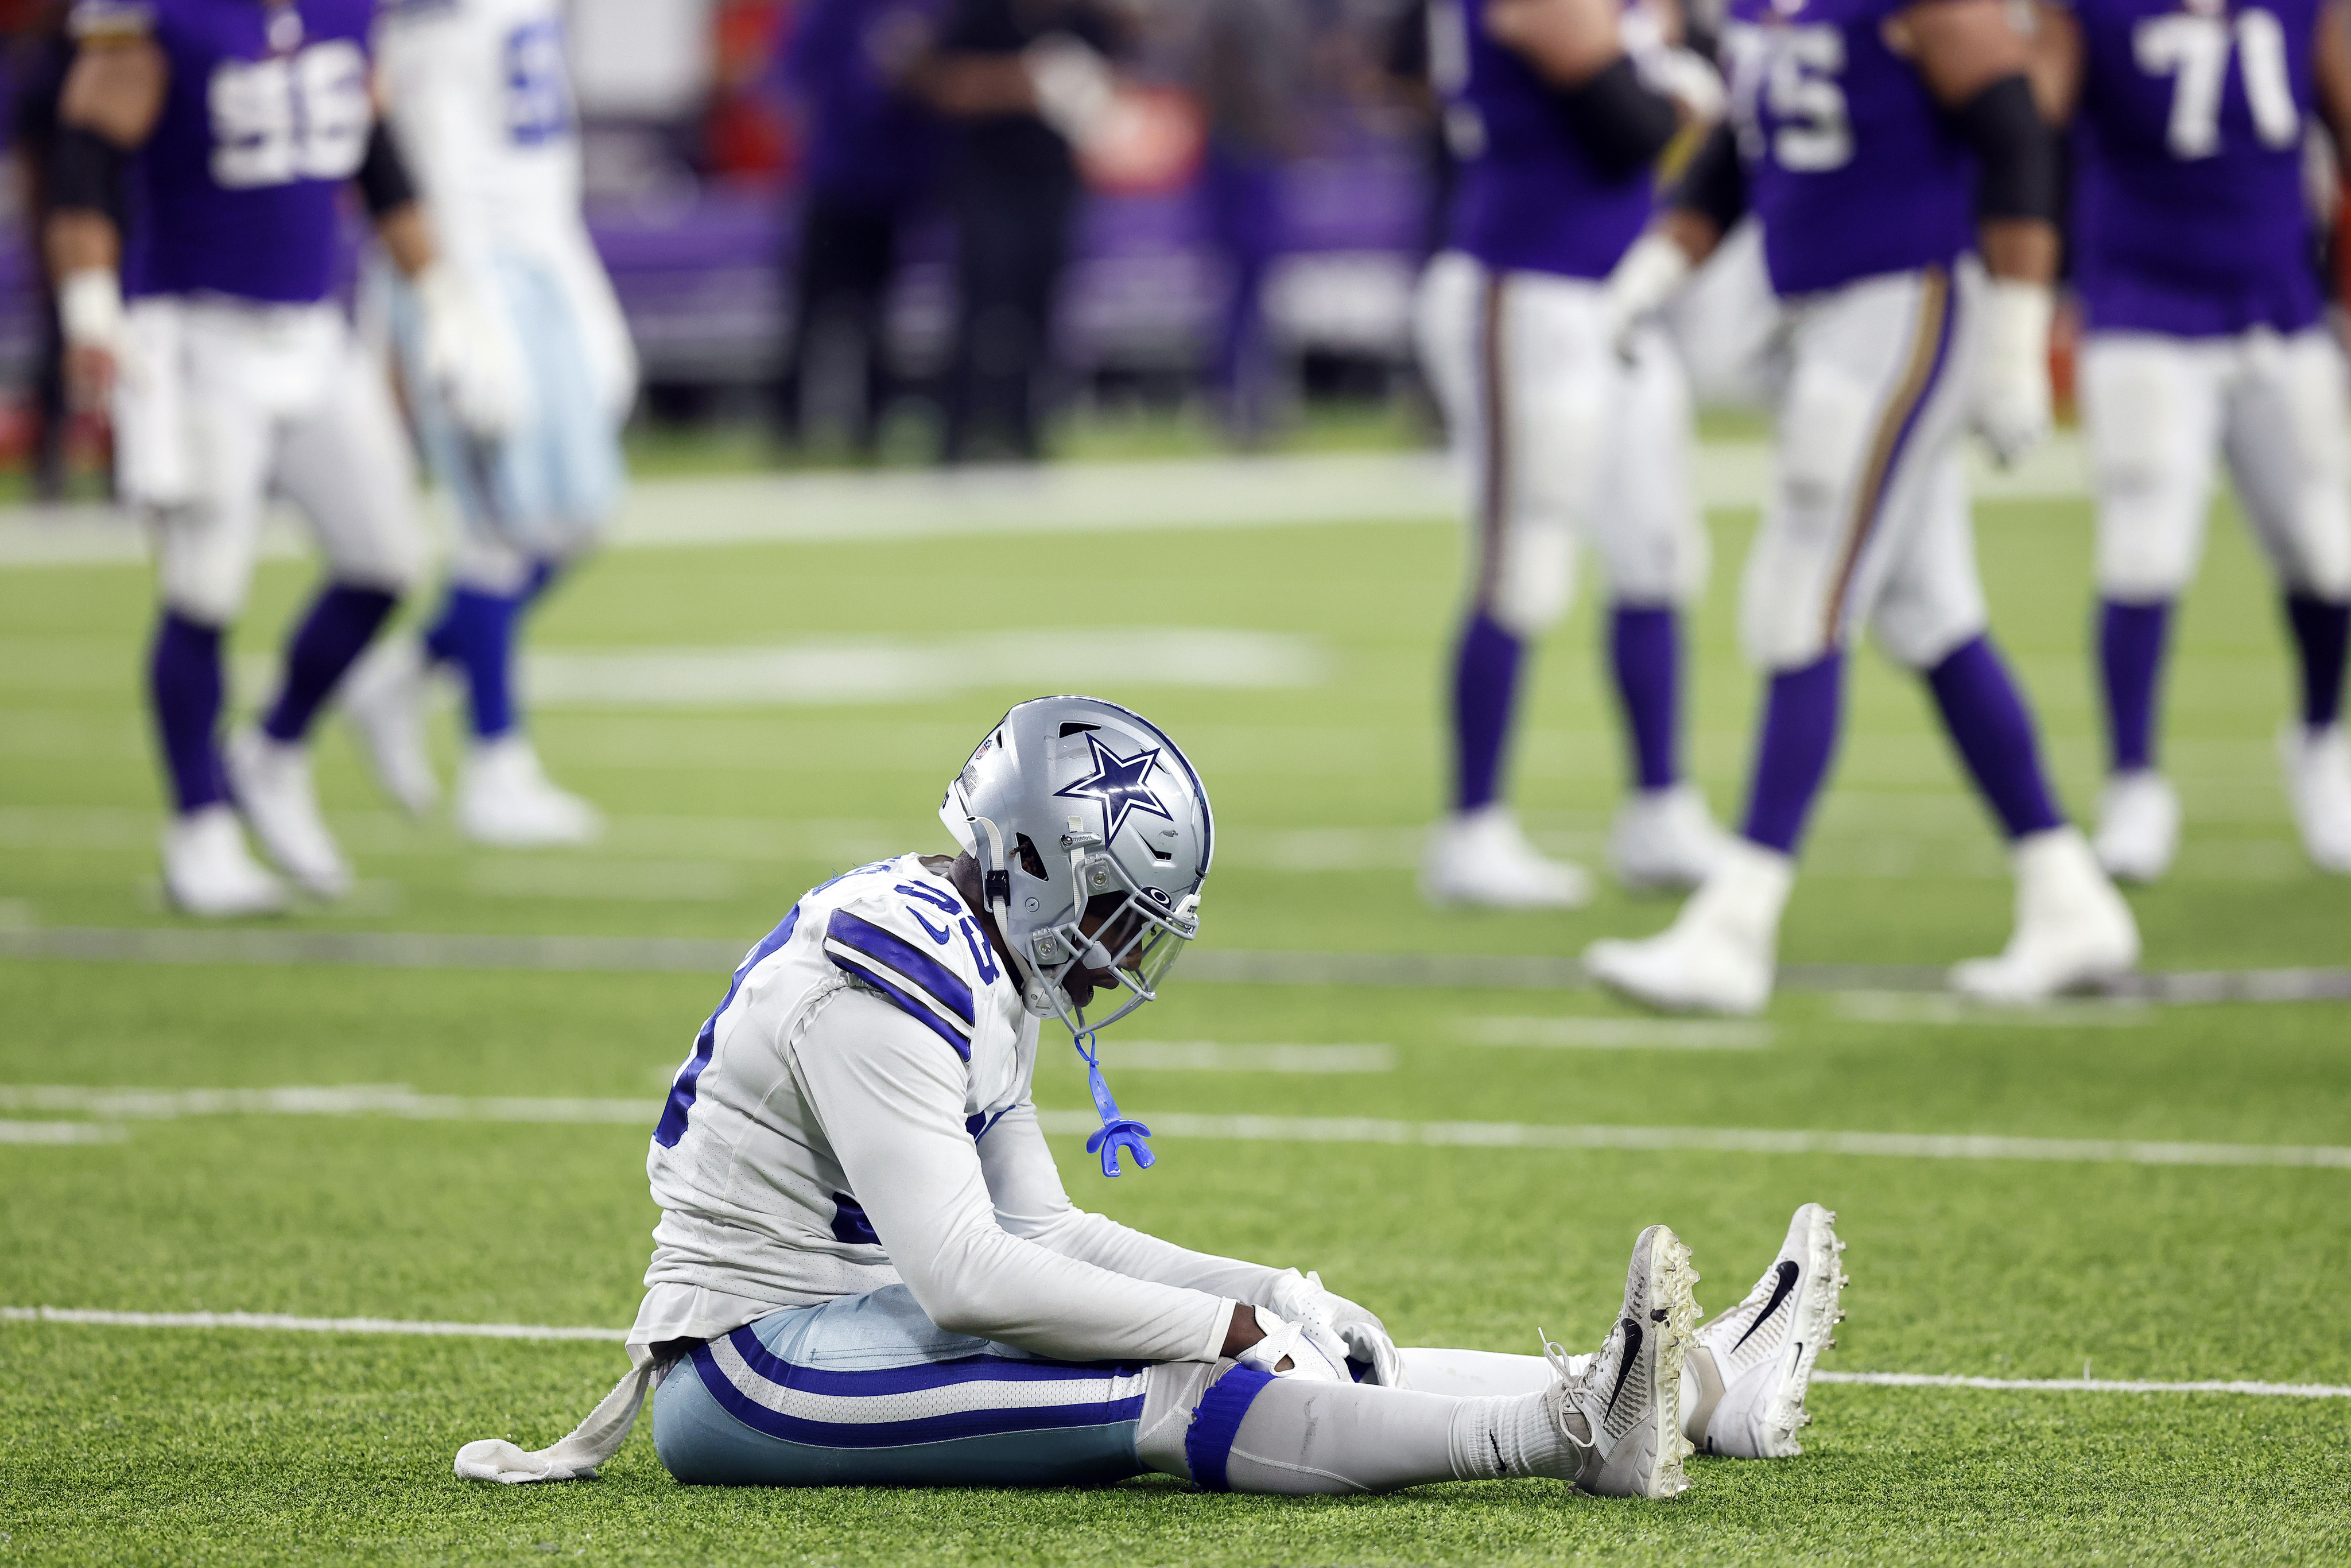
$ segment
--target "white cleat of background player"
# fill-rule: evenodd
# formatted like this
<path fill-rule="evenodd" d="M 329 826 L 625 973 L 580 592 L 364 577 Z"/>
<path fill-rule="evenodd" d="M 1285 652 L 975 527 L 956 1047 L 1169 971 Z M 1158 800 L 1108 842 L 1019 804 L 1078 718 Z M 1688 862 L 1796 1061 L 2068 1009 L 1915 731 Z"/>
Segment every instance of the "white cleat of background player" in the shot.
<path fill-rule="evenodd" d="M 1506 806 L 1496 803 L 1447 819 L 1433 830 L 1424 862 L 1422 891 L 1429 902 L 1439 904 L 1468 904 L 1514 910 L 1575 908 L 1590 901 L 1591 878 L 1579 865 L 1545 857 L 1529 841 Z"/>
<path fill-rule="evenodd" d="M 289 889 L 251 856 L 235 813 L 224 803 L 172 818 L 162 836 L 162 883 L 172 905 L 193 915 L 217 918 L 278 913 L 288 907 Z"/>
<path fill-rule="evenodd" d="M 336 900 L 350 893 L 353 880 L 350 867 L 324 821 L 315 794 L 307 746 L 276 741 L 253 726 L 234 732 L 222 755 L 234 797 L 270 860 L 304 891 L 320 899 Z"/>
<path fill-rule="evenodd" d="M 1687 1359 L 1681 1388 L 1684 1435 L 1698 1452 L 1743 1458 L 1783 1458 L 1802 1453 L 1795 1434 L 1812 1420 L 1803 1401 L 1821 1351 L 1833 1346 L 1844 1278 L 1838 1259 L 1845 1245 L 1834 1236 L 1834 1214 L 1815 1202 L 1797 1208 L 1777 1258 L 1743 1301 L 1698 1332 Z"/>
<path fill-rule="evenodd" d="M 423 818 L 438 802 L 442 789 L 430 760 L 423 724 L 426 670 L 421 643 L 413 636 L 396 635 L 380 640 L 348 674 L 339 698 L 355 730 L 362 756 L 385 793 L 412 817 Z"/>
<path fill-rule="evenodd" d="M 2118 772 L 2110 778 L 2101 796 L 2098 830 L 2094 843 L 2097 861 L 2113 878 L 2151 883 L 2164 875 L 2175 858 L 2180 835 L 2181 808 L 2175 789 L 2163 776 L 2150 768 Z"/>
<path fill-rule="evenodd" d="M 1775 971 L 1777 926 L 1794 879 L 1792 859 L 1738 836 L 1728 836 L 1714 873 L 1698 889 L 1666 931 L 1645 940 L 1602 939 L 1586 949 L 1582 961 L 1593 978 L 1643 1003 L 1667 1010 L 1750 1015 L 1761 1011 L 1771 997 Z"/>
<path fill-rule="evenodd" d="M 1981 1000 L 2002 1003 L 2030 1003 L 2091 988 L 2128 972 L 2139 959 L 2140 939 L 2132 912 L 2101 869 L 2086 841 L 2071 826 L 2025 836 L 2011 851 L 2015 882 L 2015 925 L 2010 942 L 1998 956 L 1965 961 L 1951 969 L 1953 988 Z"/>
<path fill-rule="evenodd" d="M 532 848 L 587 844 L 600 837 L 603 824 L 600 813 L 589 802 L 557 787 L 546 777 L 529 740 L 517 731 L 474 746 L 460 768 L 455 806 L 457 824 L 465 836 L 481 843 L 505 848 Z"/>
<path fill-rule="evenodd" d="M 1635 792 L 1619 808 L 1607 845 L 1610 865 L 1620 883 L 1628 889 L 1688 891 L 1699 886 L 1722 861 L 1729 838 L 1713 818 L 1698 786 L 1687 781 L 1665 789 Z"/>
<path fill-rule="evenodd" d="M 2320 871 L 2351 875 L 2351 734 L 2339 723 L 2314 731 L 2296 724 L 2281 734 L 2279 747 L 2290 803 L 2309 859 Z"/>

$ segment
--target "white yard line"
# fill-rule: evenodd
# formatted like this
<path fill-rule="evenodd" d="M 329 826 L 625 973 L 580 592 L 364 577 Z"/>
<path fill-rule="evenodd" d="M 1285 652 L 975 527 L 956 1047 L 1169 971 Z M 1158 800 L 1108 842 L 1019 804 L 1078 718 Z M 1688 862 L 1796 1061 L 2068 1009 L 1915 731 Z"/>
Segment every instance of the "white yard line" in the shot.
<path fill-rule="evenodd" d="M 1178 1139 L 1568 1150 L 1688 1150 L 1723 1153 L 2102 1164 L 2351 1169 L 2351 1147 L 1767 1129 L 1552 1124 L 1488 1122 L 1413 1122 L 1371 1118 L 1308 1118 L 1144 1112 L 1140 1113 L 1159 1135 Z M 0 1085 L 0 1111 L 90 1115 L 122 1122 L 244 1115 L 348 1116 L 380 1115 L 407 1120 L 651 1125 L 660 1108 L 656 1100 L 461 1096 L 421 1093 L 403 1085 L 293 1086 L 246 1089 L 145 1089 L 48 1085 Z M 1091 1111 L 1042 1110 L 1039 1120 L 1048 1134 L 1087 1134 L 1099 1125 Z M 40 1141 L 78 1142 L 121 1135 L 116 1129 L 100 1134 L 75 1133 Z M 1217 1048 L 1246 1052 L 1261 1071 L 1260 1048 Z M 22 1123 L 26 1127 L 89 1124 Z M 1322 1050 L 1359 1051 L 1379 1048 L 1340 1047 Z"/>
<path fill-rule="evenodd" d="M 2090 1379 L 2013 1379 L 1950 1375 L 1814 1371 L 1812 1382 L 1876 1386 L 1961 1388 L 1995 1391 L 2135 1394 L 2213 1394 L 2298 1398 L 2351 1398 L 2351 1386 L 2309 1384 L 2284 1384 L 2233 1380 L 2163 1381 Z"/>
<path fill-rule="evenodd" d="M 368 1317 L 329 1318 L 246 1312 L 150 1312 L 34 1306 L 0 1306 L 0 1322 L 145 1328 L 282 1332 L 408 1336 L 624 1343 L 629 1331 L 620 1328 L 402 1320 Z M 1814 1383 L 1874 1386 L 1958 1388 L 1995 1391 L 2113 1394 L 2196 1394 L 2299 1398 L 2351 1398 L 2351 1386 L 2232 1380 L 2162 1381 L 2086 1379 L 2021 1379 L 1902 1373 L 1814 1371 Z"/>
<path fill-rule="evenodd" d="M 1463 1039 L 1486 1046 L 1590 1050 L 1625 1050 L 1740 1051 L 1767 1049 L 1774 1042 L 1775 1031 L 1769 1024 L 1737 1021 L 1593 1017 L 1486 1017 L 1462 1019 L 1456 1031 Z"/>
<path fill-rule="evenodd" d="M 0 1122 L 0 1145 L 26 1145 L 56 1146 L 89 1145 L 119 1141 L 125 1135 L 122 1127 L 99 1124 L 54 1121 L 29 1122 L 8 1120 Z"/>

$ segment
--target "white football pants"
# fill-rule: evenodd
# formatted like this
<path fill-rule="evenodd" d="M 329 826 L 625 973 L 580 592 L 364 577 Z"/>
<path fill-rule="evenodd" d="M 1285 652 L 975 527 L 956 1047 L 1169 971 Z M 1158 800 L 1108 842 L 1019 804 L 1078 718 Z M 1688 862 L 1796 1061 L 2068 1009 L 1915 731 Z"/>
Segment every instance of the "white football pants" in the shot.
<path fill-rule="evenodd" d="M 1681 371 L 1660 329 L 1643 332 L 1629 366 L 1607 340 L 1599 283 L 1531 272 L 1491 272 L 1465 254 L 1446 253 L 1431 262 L 1419 290 L 1416 325 L 1422 362 L 1445 413 L 1455 451 L 1473 486 L 1471 570 L 1475 602 L 1507 631 L 1525 638 L 1555 624 L 1570 602 L 1576 543 L 1587 539 L 1599 555 L 1611 591 L 1620 601 L 1656 607 L 1686 602 L 1704 585 L 1708 541 L 1688 486 L 1691 409 Z"/>
<path fill-rule="evenodd" d="M 1750 215 L 1738 223 L 1661 310 L 1661 319 L 1686 373 L 1695 402 L 1701 407 L 1764 410 L 1777 399 L 1776 375 L 1785 369 L 1784 357 L 1775 351 L 1785 314 L 1770 281 L 1760 224 Z"/>
<path fill-rule="evenodd" d="M 1869 277 L 1832 291 L 1787 302 L 1784 380 L 1776 416 L 1776 472 L 1742 583 L 1741 633 L 1749 657 L 1766 673 L 1811 665 L 1866 625 L 1896 661 L 1923 670 L 1986 629 L 1987 612 L 1976 564 L 1960 442 L 1966 422 L 1982 274 L 1971 256 L 1956 266 Z"/>
<path fill-rule="evenodd" d="M 2286 586 L 2336 601 L 2351 597 L 2351 398 L 2346 398 L 2345 356 L 2326 328 L 2286 336 L 2264 329 L 2220 339 L 2185 339 L 2135 332 L 2097 333 L 2088 338 L 2081 360 L 2081 394 L 2098 497 L 2097 578 L 2104 597 L 2142 604 L 2176 597 L 2191 583 L 2201 555 L 2217 453 L 2224 455 L 2252 529 Z"/>
<path fill-rule="evenodd" d="M 407 591 L 423 570 L 427 552 L 408 452 L 381 370 L 359 350 L 339 309 L 332 305 L 276 306 L 217 298 L 150 297 L 131 305 L 114 411 L 119 476 L 124 497 L 153 517 L 161 594 L 166 605 L 194 621 L 219 627 L 235 620 L 249 592 L 266 500 L 274 487 L 304 513 L 336 581 L 397 593 Z"/>

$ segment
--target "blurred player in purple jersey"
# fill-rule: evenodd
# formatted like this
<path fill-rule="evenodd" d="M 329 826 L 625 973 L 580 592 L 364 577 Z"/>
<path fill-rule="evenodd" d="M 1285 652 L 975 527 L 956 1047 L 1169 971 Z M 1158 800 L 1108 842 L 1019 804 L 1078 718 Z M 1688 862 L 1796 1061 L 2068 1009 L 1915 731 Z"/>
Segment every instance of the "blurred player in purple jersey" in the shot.
<path fill-rule="evenodd" d="M 1732 67 L 1732 120 L 1699 152 L 1667 214 L 1611 278 L 1612 310 L 1629 329 L 1648 314 L 1750 206 L 1761 224 L 1766 263 L 1786 312 L 1775 486 L 1745 571 L 1741 629 L 1750 656 L 1771 677 L 1742 834 L 1667 931 L 1648 940 L 1595 943 L 1585 963 L 1603 982 L 1656 1007 L 1749 1013 L 1768 1000 L 1798 841 L 1839 733 L 1845 644 L 1865 624 L 1896 659 L 1924 675 L 1956 747 L 2008 836 L 2017 883 L 2015 931 L 2002 954 L 1956 967 L 1954 985 L 1984 998 L 2023 1001 L 2095 983 L 2133 966 L 2140 946 L 2133 916 L 2048 789 L 2032 720 L 1989 639 L 1959 444 L 1970 423 L 2006 462 L 2042 437 L 2050 419 L 2047 344 L 2057 244 L 2058 146 L 2026 82 L 2027 47 L 2001 0 L 1734 0 L 1724 43 Z"/>
<path fill-rule="evenodd" d="M 287 889 L 250 857 L 231 806 L 242 811 L 272 860 L 306 893 L 330 899 L 349 889 L 351 871 L 319 812 L 305 741 L 319 707 L 418 575 L 426 556 L 407 455 L 384 380 L 355 346 L 331 292 L 341 186 L 356 178 L 386 245 L 431 300 L 436 362 L 451 379 L 469 374 L 475 313 L 434 255 L 405 172 L 375 121 L 368 53 L 371 0 L 83 0 L 73 15 L 79 52 L 65 86 L 48 246 L 60 287 L 70 379 L 85 404 L 112 399 L 121 491 L 152 519 L 162 608 L 150 667 L 151 697 L 177 811 L 162 840 L 164 889 L 182 909 L 214 916 L 281 909 Z M 304 511 L 328 562 L 328 581 L 287 644 L 278 691 L 260 721 L 219 744 L 223 637 L 248 593 L 266 494 L 275 488 Z M 108 214 L 106 197 L 129 165 L 133 221 L 126 235 Z"/>
<path fill-rule="evenodd" d="M 2225 456 L 2241 505 L 2281 581 L 2302 674 L 2302 711 L 2279 741 L 2289 795 L 2309 858 L 2324 870 L 2351 873 L 2351 743 L 2340 718 L 2351 589 L 2351 419 L 2342 348 L 2323 319 L 2304 159 L 2312 122 L 2325 121 L 2341 150 L 2351 96 L 2351 45 L 2340 0 L 2263 0 L 2260 6 L 2129 0 L 2074 0 L 2043 16 L 2041 77 L 2062 116 L 2075 121 L 2074 274 L 2088 327 L 2081 364 L 2082 402 L 2098 495 L 2099 651 L 2112 749 L 2095 850 L 2114 876 L 2151 882 L 2168 870 L 2179 844 L 2179 798 L 2158 769 L 2156 701 L 2171 607 L 2197 570 L 2217 451 Z"/>
<path fill-rule="evenodd" d="M 1609 846 L 1616 873 L 1630 885 L 1694 886 L 1717 859 L 1724 839 L 1678 765 L 1678 607 L 1704 582 L 1708 542 L 1687 486 L 1688 392 L 1662 331 L 1649 323 L 1621 338 L 1609 330 L 1603 284 L 1649 221 L 1654 163 L 1682 130 L 1719 111 L 1721 84 L 1705 60 L 1670 43 L 1679 18 L 1643 7 L 1620 14 L 1616 0 L 1435 0 L 1429 10 L 1429 65 L 1459 171 L 1446 248 L 1426 270 L 1417 312 L 1421 357 L 1475 486 L 1470 594 L 1453 665 L 1454 808 L 1429 842 L 1423 889 L 1433 901 L 1525 908 L 1574 906 L 1590 894 L 1582 868 L 1545 858 L 1529 843 L 1502 799 L 1500 778 L 1525 646 L 1564 613 L 1578 541 L 1588 540 L 1601 556 L 1612 601 L 1612 653 L 1630 737 L 1634 786 Z"/>

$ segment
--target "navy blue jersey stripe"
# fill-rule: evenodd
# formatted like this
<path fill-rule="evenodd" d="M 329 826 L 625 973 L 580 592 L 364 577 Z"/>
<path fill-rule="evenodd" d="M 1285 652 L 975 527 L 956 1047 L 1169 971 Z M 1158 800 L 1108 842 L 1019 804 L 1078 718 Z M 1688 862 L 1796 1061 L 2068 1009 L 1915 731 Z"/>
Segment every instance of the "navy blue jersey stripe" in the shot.
<path fill-rule="evenodd" d="M 846 910 L 836 910 L 828 921 L 827 941 L 852 949 L 893 970 L 935 998 L 941 1006 L 970 1026 L 976 1022 L 970 987 L 952 971 L 894 934 Z"/>
<path fill-rule="evenodd" d="M 1148 1364 L 1111 1361 L 1075 1363 L 980 1354 L 903 1366 L 836 1371 L 791 1363 L 771 1352 L 747 1325 L 726 1336 L 752 1373 L 768 1382 L 795 1391 L 831 1396 L 872 1396 L 914 1392 L 975 1382 L 1043 1382 L 1081 1380 L 1139 1375 Z"/>
<path fill-rule="evenodd" d="M 700 1074 L 707 1067 L 715 1049 L 715 1024 L 737 995 L 745 977 L 758 964 L 784 946 L 793 935 L 800 911 L 796 904 L 781 923 L 753 948 L 734 974 L 725 996 L 699 1031 L 690 1058 L 675 1078 L 653 1137 L 662 1147 L 674 1147 L 685 1132 Z"/>
<path fill-rule="evenodd" d="M 966 1063 L 970 1061 L 970 1040 L 948 1020 L 940 1017 L 936 1009 L 911 996 L 877 965 L 869 967 L 827 946 L 827 954 L 836 967 L 877 988 L 893 1004 L 940 1036 Z"/>

